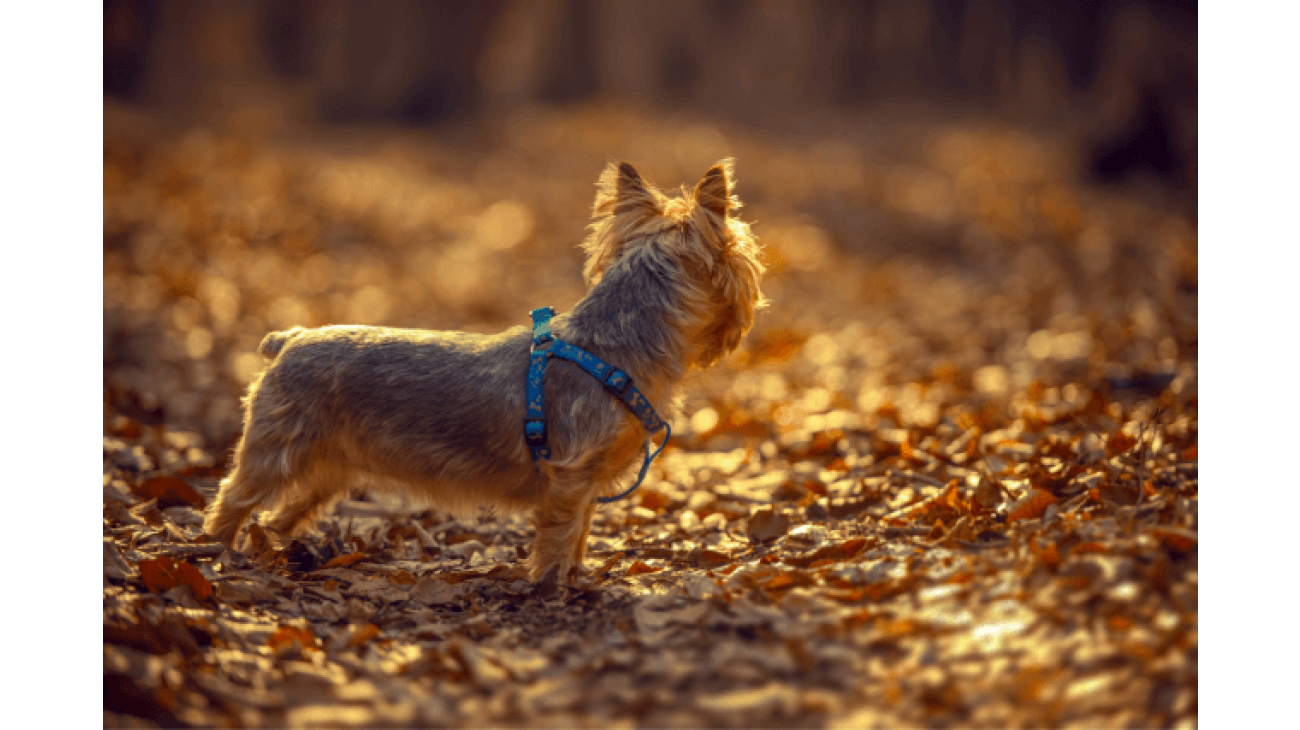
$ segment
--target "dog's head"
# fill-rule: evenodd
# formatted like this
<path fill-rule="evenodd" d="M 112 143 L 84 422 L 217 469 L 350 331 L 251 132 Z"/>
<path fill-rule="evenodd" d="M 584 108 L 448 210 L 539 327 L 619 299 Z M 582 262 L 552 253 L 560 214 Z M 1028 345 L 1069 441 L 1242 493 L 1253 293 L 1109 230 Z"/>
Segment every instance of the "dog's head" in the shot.
<path fill-rule="evenodd" d="M 588 257 L 584 272 L 587 282 L 594 287 L 612 267 L 634 250 L 652 257 L 662 275 L 671 278 L 676 301 L 672 303 L 673 313 L 690 338 L 693 366 L 708 367 L 733 350 L 753 325 L 755 312 L 766 304 L 759 287 L 764 267 L 760 259 L 760 250 L 747 224 L 735 217 L 741 204 L 734 194 L 733 159 L 724 159 L 709 169 L 693 190 L 682 189 L 679 197 L 668 197 L 647 181 L 628 163 L 610 163 L 599 179 L 590 234 L 583 245 Z"/>

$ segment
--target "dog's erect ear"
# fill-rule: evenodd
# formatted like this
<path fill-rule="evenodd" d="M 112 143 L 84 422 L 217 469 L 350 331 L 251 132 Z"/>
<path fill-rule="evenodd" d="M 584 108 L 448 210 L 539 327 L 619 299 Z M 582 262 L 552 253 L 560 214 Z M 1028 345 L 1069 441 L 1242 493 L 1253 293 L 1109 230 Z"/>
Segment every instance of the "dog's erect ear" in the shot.
<path fill-rule="evenodd" d="M 694 195 L 696 203 L 719 216 L 725 218 L 728 212 L 733 208 L 734 202 L 731 196 L 733 182 L 733 171 L 734 159 L 728 158 L 719 162 L 709 169 L 695 188 Z"/>
<path fill-rule="evenodd" d="M 630 163 L 622 162 L 618 164 L 618 173 L 616 187 L 616 196 L 621 204 L 634 204 L 638 201 L 650 197 L 648 186 L 637 170 Z"/>
<path fill-rule="evenodd" d="M 625 162 L 612 162 L 604 170 L 598 182 L 598 192 L 594 208 L 597 214 L 615 215 L 640 209 L 657 212 L 659 208 L 658 200 L 650 184 L 646 182 L 633 166 Z"/>

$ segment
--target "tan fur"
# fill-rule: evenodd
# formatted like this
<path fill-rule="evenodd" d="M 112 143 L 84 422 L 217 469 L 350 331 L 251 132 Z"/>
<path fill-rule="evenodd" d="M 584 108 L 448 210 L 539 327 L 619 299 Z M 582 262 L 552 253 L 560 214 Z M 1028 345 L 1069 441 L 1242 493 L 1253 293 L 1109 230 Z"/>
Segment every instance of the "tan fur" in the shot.
<path fill-rule="evenodd" d="M 463 513 L 485 505 L 504 511 L 531 510 L 537 532 L 530 556 L 530 576 L 568 580 L 581 565 L 597 497 L 615 493 L 643 454 L 644 432 L 639 422 L 599 383 L 568 361 L 552 360 L 544 383 L 551 461 L 533 464 L 523 438 L 525 386 L 531 331 L 523 325 L 496 335 L 348 326 L 271 332 L 258 349 L 271 363 L 251 384 L 245 402 L 245 427 L 229 473 L 205 518 L 204 531 L 230 546 L 255 508 L 273 508 L 269 526 L 289 534 L 299 530 L 352 488 L 396 491 L 437 507 Z M 669 199 L 626 163 L 611 163 L 600 177 L 590 233 L 583 244 L 589 293 L 571 310 L 551 322 L 555 334 L 626 371 L 664 419 L 671 419 L 675 390 L 689 369 L 708 367 L 737 346 L 764 302 L 758 285 L 764 268 L 747 225 L 736 219 L 731 160 L 711 167 L 694 190 Z M 521 302 L 521 318 L 545 302 Z"/>

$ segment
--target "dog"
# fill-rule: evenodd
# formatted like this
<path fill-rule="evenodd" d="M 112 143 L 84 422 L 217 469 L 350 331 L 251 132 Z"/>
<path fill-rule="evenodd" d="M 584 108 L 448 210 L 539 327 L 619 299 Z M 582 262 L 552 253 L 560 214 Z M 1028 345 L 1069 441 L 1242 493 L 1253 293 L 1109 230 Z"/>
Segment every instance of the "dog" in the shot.
<path fill-rule="evenodd" d="M 542 384 L 548 459 L 534 459 L 525 436 L 526 382 L 536 338 L 523 326 L 492 335 L 362 326 L 329 326 L 269 333 L 258 348 L 269 364 L 253 381 L 244 400 L 244 428 L 229 471 L 205 516 L 204 533 L 232 547 L 242 525 L 259 506 L 274 509 L 267 526 L 292 536 L 354 487 L 400 492 L 418 502 L 464 514 L 484 505 L 502 513 L 531 510 L 535 531 L 527 564 L 530 580 L 570 582 L 580 570 L 597 500 L 617 491 L 647 444 L 643 425 L 605 385 L 571 362 L 552 362 Z M 708 368 L 737 347 L 763 306 L 761 250 L 748 225 L 738 219 L 732 159 L 713 165 L 694 188 L 669 198 L 626 163 L 610 163 L 600 176 L 588 234 L 583 244 L 588 292 L 573 308 L 549 321 L 555 339 L 576 346 L 626 373 L 647 402 L 671 417 L 677 389 L 690 370 Z"/>

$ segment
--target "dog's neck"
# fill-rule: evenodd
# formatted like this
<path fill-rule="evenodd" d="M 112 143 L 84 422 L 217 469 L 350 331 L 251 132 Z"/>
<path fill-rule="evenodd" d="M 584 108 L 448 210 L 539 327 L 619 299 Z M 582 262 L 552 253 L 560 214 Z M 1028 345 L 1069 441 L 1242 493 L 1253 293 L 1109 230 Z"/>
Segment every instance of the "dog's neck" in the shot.
<path fill-rule="evenodd" d="M 695 355 L 690 346 L 690 328 L 697 325 L 682 305 L 682 292 L 677 289 L 682 272 L 649 250 L 628 252 L 606 271 L 600 281 L 575 306 L 567 320 L 563 337 L 605 359 L 615 366 L 624 369 L 638 382 L 652 382 L 669 387 L 683 379 Z"/>

